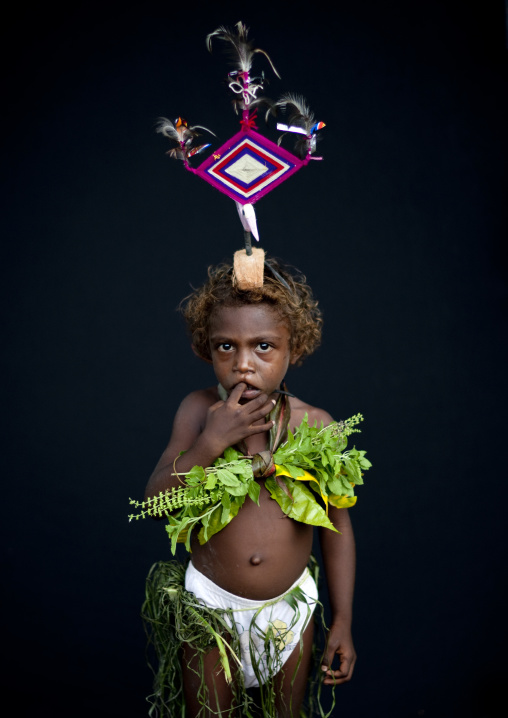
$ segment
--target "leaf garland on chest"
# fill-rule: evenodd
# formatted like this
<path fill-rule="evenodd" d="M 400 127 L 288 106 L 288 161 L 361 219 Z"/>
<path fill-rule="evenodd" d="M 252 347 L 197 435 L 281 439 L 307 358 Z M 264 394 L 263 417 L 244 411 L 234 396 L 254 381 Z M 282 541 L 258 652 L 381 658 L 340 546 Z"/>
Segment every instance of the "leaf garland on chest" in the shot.
<path fill-rule="evenodd" d="M 348 435 L 361 432 L 355 427 L 364 419 L 360 413 L 344 421 L 334 422 L 325 427 L 309 426 L 307 414 L 293 433 L 288 429 L 287 438 L 273 453 L 275 471 L 264 480 L 266 488 L 285 514 L 294 520 L 336 531 L 328 516 L 328 507 L 347 508 L 356 504 L 355 486 L 363 484 L 363 473 L 372 466 L 365 456 L 366 452 L 355 448 L 347 450 Z M 233 520 L 247 499 L 259 505 L 260 485 L 253 472 L 253 457 L 246 456 L 230 446 L 210 467 L 194 466 L 189 472 L 178 474 L 183 484 L 141 503 L 130 498 L 129 503 L 141 511 L 128 517 L 130 521 L 147 517 L 168 518 L 166 529 L 171 542 L 171 552 L 175 553 L 177 543 L 183 542 L 189 552 L 192 531 L 199 526 L 198 540 L 202 545 Z"/>

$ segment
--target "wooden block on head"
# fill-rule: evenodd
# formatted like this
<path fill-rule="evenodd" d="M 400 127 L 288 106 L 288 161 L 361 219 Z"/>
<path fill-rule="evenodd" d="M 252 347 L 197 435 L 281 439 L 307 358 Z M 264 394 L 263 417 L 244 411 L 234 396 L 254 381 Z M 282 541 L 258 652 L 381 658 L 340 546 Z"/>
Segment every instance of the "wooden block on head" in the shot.
<path fill-rule="evenodd" d="M 234 255 L 234 275 L 237 286 L 242 290 L 249 290 L 263 286 L 264 274 L 264 266 L 265 252 L 260 248 L 252 247 L 252 255 L 247 255 L 246 250 L 244 249 L 236 251 Z"/>

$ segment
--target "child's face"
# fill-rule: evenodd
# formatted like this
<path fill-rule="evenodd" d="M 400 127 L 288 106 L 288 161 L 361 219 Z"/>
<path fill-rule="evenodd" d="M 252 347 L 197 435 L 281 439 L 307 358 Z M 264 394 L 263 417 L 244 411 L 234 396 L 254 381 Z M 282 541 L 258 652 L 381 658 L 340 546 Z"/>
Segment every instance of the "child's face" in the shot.
<path fill-rule="evenodd" d="M 216 377 L 229 394 L 238 383 L 244 382 L 248 385 L 241 398 L 244 401 L 252 400 L 262 393 L 269 395 L 280 386 L 290 363 L 294 363 L 299 358 L 291 356 L 290 345 L 290 331 L 287 324 L 269 304 L 261 304 L 219 308 L 214 311 L 211 318 L 209 339 L 212 362 Z"/>

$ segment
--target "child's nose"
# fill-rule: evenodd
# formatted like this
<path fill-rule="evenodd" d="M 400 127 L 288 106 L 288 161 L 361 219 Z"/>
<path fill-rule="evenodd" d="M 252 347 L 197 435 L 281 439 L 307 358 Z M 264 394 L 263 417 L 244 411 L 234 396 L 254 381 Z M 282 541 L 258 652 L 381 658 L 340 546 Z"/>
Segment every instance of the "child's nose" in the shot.
<path fill-rule="evenodd" d="M 244 373 L 252 371 L 252 365 L 250 353 L 246 350 L 238 350 L 236 357 L 236 362 L 234 368 L 237 372 Z"/>

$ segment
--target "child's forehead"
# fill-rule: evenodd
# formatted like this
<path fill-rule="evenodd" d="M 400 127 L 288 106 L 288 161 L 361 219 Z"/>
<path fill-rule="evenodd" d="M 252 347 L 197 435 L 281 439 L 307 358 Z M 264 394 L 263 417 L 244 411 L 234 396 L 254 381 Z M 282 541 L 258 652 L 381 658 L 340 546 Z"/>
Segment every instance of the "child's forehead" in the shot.
<path fill-rule="evenodd" d="M 246 304 L 219 306 L 215 307 L 212 311 L 209 322 L 210 333 L 233 328 L 251 329 L 254 331 L 268 330 L 275 331 L 279 331 L 284 328 L 289 329 L 288 323 L 277 307 L 266 302 L 261 302 L 253 304 Z"/>

